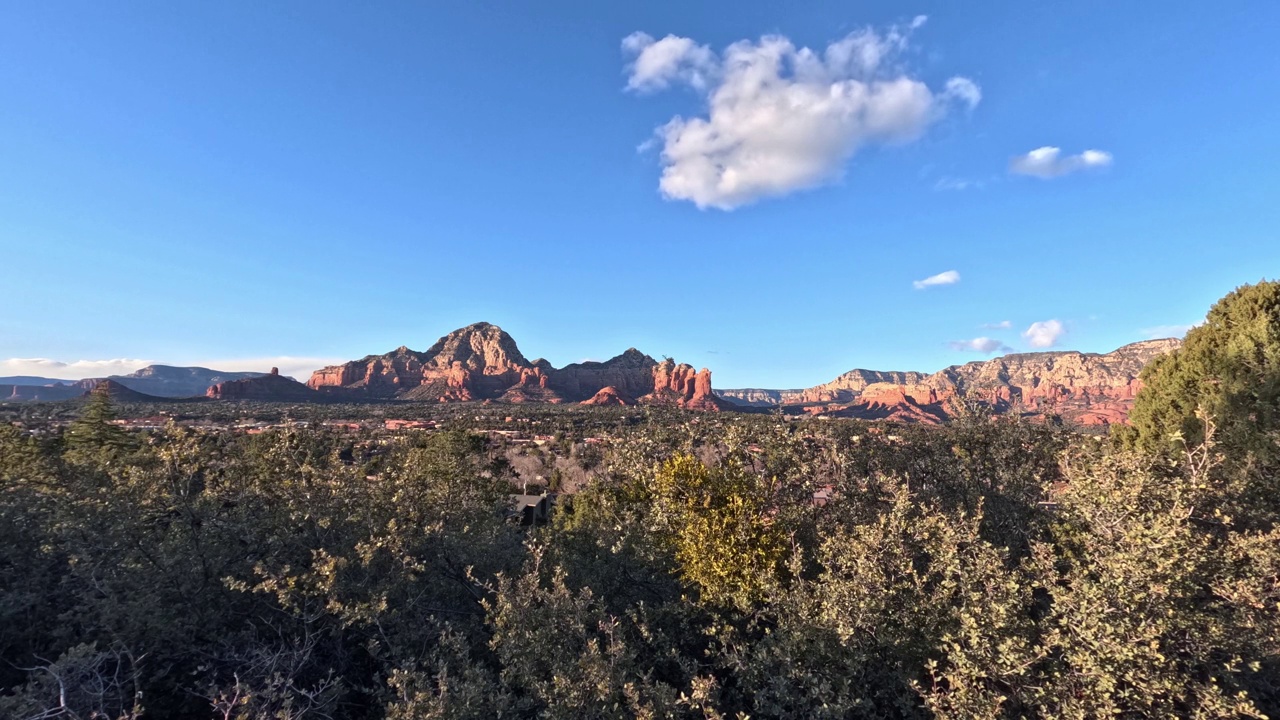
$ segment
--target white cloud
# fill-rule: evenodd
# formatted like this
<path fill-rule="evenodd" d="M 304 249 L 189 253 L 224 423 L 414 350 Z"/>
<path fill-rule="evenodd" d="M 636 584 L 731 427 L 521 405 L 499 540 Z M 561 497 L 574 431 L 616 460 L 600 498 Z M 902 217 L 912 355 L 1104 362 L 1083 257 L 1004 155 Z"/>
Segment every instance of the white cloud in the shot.
<path fill-rule="evenodd" d="M 1032 348 L 1047 348 L 1054 347 L 1062 336 L 1067 332 L 1060 320 L 1051 320 L 1034 322 L 1022 335 Z"/>
<path fill-rule="evenodd" d="M 1012 352 L 1012 349 L 1000 341 L 992 338 L 984 337 L 979 337 L 971 340 L 957 341 L 953 341 L 948 344 L 950 348 L 960 351 L 970 351 L 988 354 L 999 351 L 1004 352 Z"/>
<path fill-rule="evenodd" d="M 1139 331 L 1146 339 L 1180 338 L 1182 337 L 1191 329 L 1202 323 L 1194 323 L 1196 324 L 1168 325 L 1162 325 L 1142 329 Z"/>
<path fill-rule="evenodd" d="M 1010 320 L 1005 320 L 995 323 L 985 323 L 980 326 L 983 329 L 996 329 L 1007 330 L 1012 328 L 1012 324 Z"/>
<path fill-rule="evenodd" d="M 85 378 L 129 373 L 154 363 L 148 360 L 132 359 L 80 360 L 68 362 L 44 358 L 11 358 L 0 360 L 0 375 L 8 376 L 21 375 L 35 376 L 69 380 L 77 380 Z"/>
<path fill-rule="evenodd" d="M 945 95 L 956 98 L 964 102 L 971 111 L 981 102 L 982 94 L 979 86 L 970 79 L 959 76 L 948 79 L 945 86 Z"/>
<path fill-rule="evenodd" d="M 1113 158 L 1110 153 L 1098 150 L 1087 150 L 1077 155 L 1063 156 L 1057 147 L 1045 146 L 1016 157 L 1011 160 L 1009 169 L 1012 173 L 1048 179 L 1061 176 L 1085 169 L 1106 167 L 1112 164 Z"/>
<path fill-rule="evenodd" d="M 691 39 L 669 35 L 658 41 L 644 32 L 635 32 L 622 40 L 623 53 L 636 57 L 627 67 L 629 73 L 628 88 L 641 91 L 653 91 L 666 88 L 672 81 L 679 80 L 698 90 L 703 90 L 718 72 L 718 64 L 714 53 L 706 45 L 698 45 Z"/>
<path fill-rule="evenodd" d="M 345 360 L 335 359 L 278 356 L 274 357 L 241 359 L 203 360 L 184 362 L 166 362 L 136 359 L 80 360 L 69 362 L 43 358 L 22 358 L 0 359 L 0 376 L 28 375 L 65 380 L 75 380 L 127 374 L 152 364 L 163 364 L 181 366 L 195 366 L 230 372 L 267 372 L 273 367 L 278 367 L 281 374 L 304 380 L 315 370 L 328 365 L 340 363 Z"/>
<path fill-rule="evenodd" d="M 622 41 L 623 52 L 629 59 L 627 88 L 638 91 L 658 90 L 680 82 L 703 94 L 708 105 L 705 116 L 673 118 L 656 131 L 663 167 L 659 188 L 666 198 L 691 201 L 701 208 L 732 209 L 754 201 L 832 182 L 840 177 L 847 162 L 862 146 L 912 141 L 956 105 L 972 109 L 982 99 L 979 87 L 967 78 L 953 77 L 937 92 L 907 72 L 894 60 L 907 47 L 910 32 L 925 22 L 921 15 L 906 28 L 894 26 L 883 32 L 861 29 L 819 51 L 793 45 L 785 36 L 770 36 L 737 42 L 718 54 L 690 39 L 670 35 L 658 41 L 643 33 L 634 33 Z"/>
<path fill-rule="evenodd" d="M 912 286 L 918 290 L 933 286 L 956 284 L 960 281 L 960 274 L 954 270 L 948 270 L 921 280 L 913 281 Z"/>

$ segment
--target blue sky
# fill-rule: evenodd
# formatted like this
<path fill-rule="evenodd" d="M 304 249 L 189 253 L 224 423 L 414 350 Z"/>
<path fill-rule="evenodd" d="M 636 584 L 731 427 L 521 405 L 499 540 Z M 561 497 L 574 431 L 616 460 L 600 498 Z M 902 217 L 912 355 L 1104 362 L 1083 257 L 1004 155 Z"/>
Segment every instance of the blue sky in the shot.
<path fill-rule="evenodd" d="M 562 363 L 610 357 L 630 346 L 714 370 L 716 386 L 798 387 L 822 382 L 852 367 L 926 370 L 1036 346 L 1101 351 L 1198 321 L 1212 302 L 1238 284 L 1276 276 L 1280 263 L 1280 76 L 1275 47 L 1276 3 L 1070 3 L 602 3 L 10 3 L 0 15 L 0 263 L 7 300 L 0 311 L 0 374 L 91 375 L 144 360 L 243 369 L 280 364 L 289 372 L 407 345 L 421 350 L 454 327 L 485 319 L 511 332 L 527 355 Z M 917 288 L 913 283 L 948 271 L 960 280 Z"/>

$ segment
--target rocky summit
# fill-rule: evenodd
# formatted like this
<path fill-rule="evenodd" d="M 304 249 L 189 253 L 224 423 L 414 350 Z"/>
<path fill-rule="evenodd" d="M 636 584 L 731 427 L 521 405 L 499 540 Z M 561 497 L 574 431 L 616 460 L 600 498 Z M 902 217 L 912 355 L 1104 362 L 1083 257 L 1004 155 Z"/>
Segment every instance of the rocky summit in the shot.
<path fill-rule="evenodd" d="M 306 386 L 331 398 L 397 399 L 442 402 L 482 401 L 611 404 L 659 404 L 699 410 L 717 410 L 730 405 L 712 392 L 710 371 L 667 359 L 660 362 L 633 348 L 607 361 L 576 363 L 557 369 L 545 360 L 528 361 L 510 335 L 494 324 L 480 322 L 448 333 L 423 353 L 403 346 L 383 355 L 374 355 L 317 370 Z"/>
<path fill-rule="evenodd" d="M 940 423 L 955 415 L 957 398 L 977 401 L 1000 413 L 1014 413 L 1029 417 L 1055 415 L 1080 424 L 1099 425 L 1125 421 L 1140 386 L 1140 371 L 1151 359 L 1180 346 L 1175 338 L 1132 343 L 1104 355 L 1072 351 L 1020 353 L 949 367 L 933 374 L 853 370 L 828 383 L 802 390 L 733 389 L 717 391 L 717 395 L 742 407 L 780 406 L 811 414 L 930 423 Z"/>

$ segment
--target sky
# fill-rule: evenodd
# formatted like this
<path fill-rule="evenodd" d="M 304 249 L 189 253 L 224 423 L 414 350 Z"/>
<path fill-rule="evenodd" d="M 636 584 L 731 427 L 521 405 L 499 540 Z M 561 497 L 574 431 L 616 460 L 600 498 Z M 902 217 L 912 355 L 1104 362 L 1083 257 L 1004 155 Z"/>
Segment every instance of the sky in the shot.
<path fill-rule="evenodd" d="M 1057 349 L 1104 352 L 1141 339 L 1181 334 L 1233 287 L 1280 275 L 1280 61 L 1274 37 L 1280 3 L 1091 3 L 858 2 L 537 3 L 124 2 L 6 3 L 0 14 L 0 375 L 99 376 L 157 362 L 305 375 L 322 365 L 407 346 L 423 351 L 449 330 L 483 320 L 509 331 L 527 357 L 566 363 L 611 357 L 630 347 L 713 370 L 716 387 L 805 387 L 855 368 L 929 371 L 1002 353 Z"/>

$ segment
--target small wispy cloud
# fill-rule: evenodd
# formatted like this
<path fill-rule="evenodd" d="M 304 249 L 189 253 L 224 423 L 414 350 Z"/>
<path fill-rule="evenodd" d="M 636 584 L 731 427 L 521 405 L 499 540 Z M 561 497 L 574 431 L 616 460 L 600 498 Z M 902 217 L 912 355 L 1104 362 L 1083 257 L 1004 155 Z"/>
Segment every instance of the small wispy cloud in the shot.
<path fill-rule="evenodd" d="M 1012 323 L 1008 320 L 1003 320 L 1003 321 L 992 323 L 985 323 L 980 326 L 981 329 L 990 329 L 1007 330 L 1012 328 Z"/>
<path fill-rule="evenodd" d="M 1049 348 L 1054 347 L 1062 336 L 1066 334 L 1066 328 L 1059 320 L 1051 319 L 1051 320 L 1035 322 L 1021 335 L 1032 348 Z"/>
<path fill-rule="evenodd" d="M 915 289 L 919 290 L 934 286 L 950 285 L 958 283 L 961 278 L 959 273 L 954 270 L 948 270 L 926 278 L 921 280 L 913 281 L 912 285 Z"/>
<path fill-rule="evenodd" d="M 1148 339 L 1181 338 L 1191 329 L 1199 325 L 1201 323 L 1189 324 L 1160 325 L 1142 329 L 1138 332 Z"/>
<path fill-rule="evenodd" d="M 1014 350 L 997 339 L 986 337 L 979 337 L 969 340 L 952 341 L 947 344 L 952 350 L 975 352 L 990 354 L 996 352 L 1011 352 Z"/>
<path fill-rule="evenodd" d="M 963 178 L 944 176 L 936 181 L 933 188 L 938 191 L 962 191 L 976 189 L 982 189 L 985 185 L 984 181 L 967 178 Z"/>
<path fill-rule="evenodd" d="M 1062 155 L 1060 148 L 1049 146 L 1044 146 L 1012 158 L 1009 167 L 1011 173 L 1047 179 L 1063 176 L 1080 170 L 1102 168 L 1112 165 L 1113 157 L 1109 152 L 1094 149 L 1086 150 L 1076 155 Z"/>

